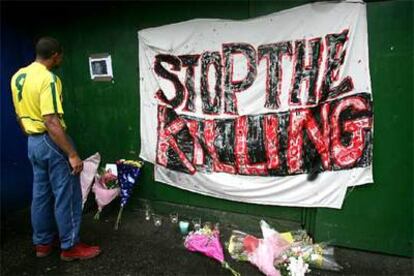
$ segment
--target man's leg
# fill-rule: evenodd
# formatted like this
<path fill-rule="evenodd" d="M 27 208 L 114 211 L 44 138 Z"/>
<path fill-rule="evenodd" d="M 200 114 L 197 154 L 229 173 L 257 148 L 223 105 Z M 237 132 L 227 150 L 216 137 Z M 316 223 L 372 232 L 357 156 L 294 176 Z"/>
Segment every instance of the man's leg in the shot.
<path fill-rule="evenodd" d="M 93 258 L 100 254 L 101 250 L 98 246 L 90 246 L 83 243 L 79 242 L 79 234 L 82 211 L 82 196 L 79 175 L 71 175 L 72 169 L 66 157 L 63 153 L 52 141 L 49 136 L 45 136 L 44 140 L 49 149 L 50 156 L 49 161 L 49 177 L 55 198 L 55 218 L 58 226 L 62 251 L 59 257 L 65 261 L 70 261 L 78 259 L 88 259 Z"/>
<path fill-rule="evenodd" d="M 29 158 L 31 162 L 33 170 L 33 192 L 31 208 L 31 217 L 33 232 L 33 243 L 36 245 L 44 245 L 51 244 L 56 234 L 56 226 L 54 216 L 54 202 L 53 195 L 48 175 L 48 166 L 46 161 L 39 159 L 36 153 L 39 149 L 37 144 L 29 141 L 28 145 L 29 149 Z"/>
<path fill-rule="evenodd" d="M 79 175 L 72 175 L 70 165 L 62 152 L 58 150 L 51 140 L 46 138 L 45 141 L 51 149 L 51 156 L 49 160 L 49 176 L 55 198 L 55 217 L 59 231 L 61 246 L 62 249 L 68 249 L 76 245 L 79 241 L 79 234 L 82 210 L 82 198 Z"/>

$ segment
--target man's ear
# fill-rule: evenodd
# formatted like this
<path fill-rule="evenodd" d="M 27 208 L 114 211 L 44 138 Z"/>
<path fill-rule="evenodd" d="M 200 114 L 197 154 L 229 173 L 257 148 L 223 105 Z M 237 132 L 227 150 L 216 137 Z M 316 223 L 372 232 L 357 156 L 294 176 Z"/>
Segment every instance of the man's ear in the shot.
<path fill-rule="evenodd" d="M 61 63 L 60 54 L 56 52 L 57 53 L 53 53 L 51 57 L 52 65 L 52 67 L 56 68 L 60 66 Z"/>

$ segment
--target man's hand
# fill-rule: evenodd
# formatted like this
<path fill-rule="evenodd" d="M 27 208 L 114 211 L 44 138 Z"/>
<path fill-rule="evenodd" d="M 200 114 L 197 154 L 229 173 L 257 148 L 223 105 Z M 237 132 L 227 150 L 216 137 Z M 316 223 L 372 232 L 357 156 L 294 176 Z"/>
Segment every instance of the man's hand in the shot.
<path fill-rule="evenodd" d="M 76 153 L 75 155 L 71 156 L 69 156 L 69 162 L 72 168 L 72 174 L 75 175 L 80 173 L 83 169 L 83 162 Z"/>

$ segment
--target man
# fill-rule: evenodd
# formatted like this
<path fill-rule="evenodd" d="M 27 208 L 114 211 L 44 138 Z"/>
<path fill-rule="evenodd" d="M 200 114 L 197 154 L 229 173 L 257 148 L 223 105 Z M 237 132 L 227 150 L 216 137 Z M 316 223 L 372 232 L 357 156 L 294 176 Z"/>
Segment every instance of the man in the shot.
<path fill-rule="evenodd" d="M 36 46 L 36 60 L 28 66 L 20 69 L 12 78 L 11 83 L 13 102 L 19 124 L 23 131 L 28 137 L 28 155 L 33 168 L 33 194 L 31 210 L 31 216 L 33 231 L 33 240 L 36 250 L 36 256 L 41 257 L 49 255 L 57 241 L 57 233 L 59 238 L 62 251 L 60 256 L 62 260 L 69 261 L 77 259 L 88 259 L 99 255 L 101 249 L 97 246 L 89 246 L 79 241 L 79 233 L 82 210 L 82 199 L 79 175 L 83 167 L 83 163 L 66 133 L 66 126 L 63 119 L 62 96 L 62 85 L 60 79 L 49 70 L 60 65 L 63 57 L 62 48 L 58 41 L 52 38 L 44 37 L 39 40 Z"/>

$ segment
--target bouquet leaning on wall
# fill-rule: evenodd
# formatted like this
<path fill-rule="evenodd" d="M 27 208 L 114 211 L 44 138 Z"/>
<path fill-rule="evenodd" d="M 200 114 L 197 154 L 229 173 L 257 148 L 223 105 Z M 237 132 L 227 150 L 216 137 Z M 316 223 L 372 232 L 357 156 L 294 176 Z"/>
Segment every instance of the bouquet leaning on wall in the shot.
<path fill-rule="evenodd" d="M 98 210 L 94 218 L 97 220 L 99 219 L 103 208 L 115 199 L 120 193 L 120 188 L 118 184 L 117 175 L 113 174 L 111 170 L 106 170 L 102 169 L 100 173 L 95 176 L 95 180 L 92 189 L 95 194 L 95 199 L 98 206 Z"/>

